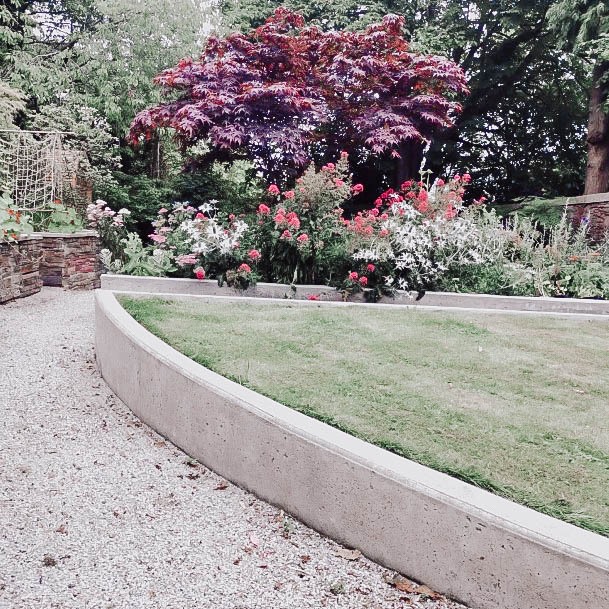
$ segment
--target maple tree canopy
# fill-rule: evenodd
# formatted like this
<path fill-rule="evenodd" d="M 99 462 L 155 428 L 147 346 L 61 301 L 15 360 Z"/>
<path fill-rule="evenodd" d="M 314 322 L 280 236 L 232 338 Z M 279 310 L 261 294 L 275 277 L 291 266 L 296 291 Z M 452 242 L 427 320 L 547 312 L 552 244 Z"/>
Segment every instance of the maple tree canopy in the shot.
<path fill-rule="evenodd" d="M 234 33 L 224 38 L 210 37 L 199 60 L 185 59 L 156 77 L 155 82 L 163 87 L 169 101 L 140 112 L 133 121 L 130 136 L 133 143 L 151 137 L 157 128 L 171 127 L 183 145 L 188 146 L 205 139 L 216 150 L 245 152 L 268 176 L 282 167 L 302 168 L 309 160 L 314 146 L 330 146 L 334 150 L 352 151 L 358 148 L 366 148 L 375 155 L 388 153 L 397 158 L 400 145 L 409 140 L 429 140 L 437 129 L 452 126 L 452 118 L 461 108 L 454 97 L 467 92 L 466 77 L 460 67 L 445 57 L 413 54 L 402 34 L 404 18 L 388 14 L 380 24 L 372 25 L 362 32 L 338 31 L 325 32 L 316 27 L 306 26 L 301 15 L 280 7 L 262 26 L 246 34 Z"/>

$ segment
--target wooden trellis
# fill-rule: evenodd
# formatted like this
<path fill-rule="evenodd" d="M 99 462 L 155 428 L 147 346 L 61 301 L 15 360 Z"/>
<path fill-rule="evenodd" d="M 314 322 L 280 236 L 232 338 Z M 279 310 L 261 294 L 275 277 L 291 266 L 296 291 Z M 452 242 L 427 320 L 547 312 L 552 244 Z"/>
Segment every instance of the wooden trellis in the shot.
<path fill-rule="evenodd" d="M 62 137 L 66 132 L 45 131 L 0 130 L 0 188 L 8 193 L 17 208 L 30 213 L 50 210 L 56 201 L 64 202 L 66 191 L 75 183 L 74 152 L 63 148 Z"/>

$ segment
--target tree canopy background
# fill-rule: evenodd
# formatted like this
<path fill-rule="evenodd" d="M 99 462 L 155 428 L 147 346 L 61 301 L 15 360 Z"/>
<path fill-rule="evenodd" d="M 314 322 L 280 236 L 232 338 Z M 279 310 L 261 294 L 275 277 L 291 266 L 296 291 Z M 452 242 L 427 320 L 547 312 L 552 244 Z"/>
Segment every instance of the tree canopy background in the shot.
<path fill-rule="evenodd" d="M 232 164 L 216 162 L 201 170 L 181 171 L 196 166 L 181 155 L 169 132 L 163 132 L 136 150 L 127 144 L 127 130 L 136 113 L 161 101 L 161 90 L 151 82 L 155 75 L 187 56 L 198 57 L 208 31 L 245 31 L 260 25 L 281 3 L 302 13 L 306 20 L 325 29 L 362 30 L 388 13 L 402 14 L 413 51 L 444 55 L 462 66 L 469 78 L 470 95 L 461 99 L 464 111 L 457 117 L 455 127 L 437 136 L 426 156 L 427 166 L 439 175 L 468 170 L 478 191 L 486 190 L 497 202 L 510 202 L 533 196 L 563 196 L 583 193 L 588 159 L 588 189 L 609 189 L 609 129 L 607 95 L 609 83 L 608 0 L 336 0 L 330 3 L 320 0 L 225 0 L 218 5 L 211 0 L 5 0 L 0 7 L 0 126 L 59 129 L 75 133 L 67 138 L 68 145 L 85 148 L 96 182 L 96 195 L 106 198 L 114 207 L 132 207 L 136 221 L 144 222 L 155 209 L 176 199 L 235 201 L 246 206 L 260 192 L 255 173 L 247 162 Z M 393 161 L 387 158 L 379 160 L 373 177 L 380 192 L 391 180 Z M 411 159 L 410 174 L 424 152 L 415 147 L 402 151 Z M 586 142 L 590 122 L 592 140 Z"/>

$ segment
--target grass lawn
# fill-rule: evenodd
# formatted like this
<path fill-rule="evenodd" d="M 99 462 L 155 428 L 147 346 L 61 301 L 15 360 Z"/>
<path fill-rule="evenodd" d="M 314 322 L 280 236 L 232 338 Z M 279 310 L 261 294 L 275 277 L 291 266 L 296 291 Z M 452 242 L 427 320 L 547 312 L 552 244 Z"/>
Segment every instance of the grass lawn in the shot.
<path fill-rule="evenodd" d="M 186 302 L 122 298 L 121 302 L 138 321 L 181 352 L 209 368 L 289 406 L 392 451 L 562 519 L 609 536 L 609 322 L 538 316 L 366 308 L 335 308 L 270 305 Z"/>

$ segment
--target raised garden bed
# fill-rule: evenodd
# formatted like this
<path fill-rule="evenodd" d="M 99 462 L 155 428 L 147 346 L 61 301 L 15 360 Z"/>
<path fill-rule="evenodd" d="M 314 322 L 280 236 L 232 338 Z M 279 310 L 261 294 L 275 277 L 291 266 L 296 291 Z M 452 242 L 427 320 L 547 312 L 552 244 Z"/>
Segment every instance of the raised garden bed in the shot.
<path fill-rule="evenodd" d="M 0 243 L 0 303 L 6 302 L 31 295 L 41 290 L 42 284 L 40 273 L 41 247 L 42 238 L 35 236 L 22 237 L 17 243 Z"/>
<path fill-rule="evenodd" d="M 40 265 L 40 269 L 43 285 L 48 286 L 58 286 L 70 290 L 92 290 L 100 287 L 100 278 L 102 267 L 99 259 L 100 245 L 99 237 L 96 232 L 87 230 L 74 233 L 34 233 L 41 238 L 42 259 Z"/>

